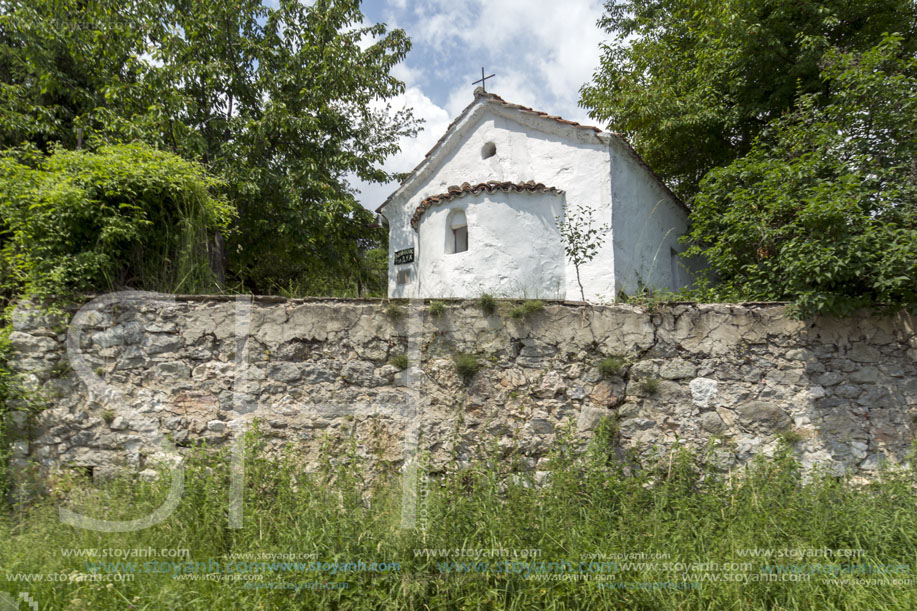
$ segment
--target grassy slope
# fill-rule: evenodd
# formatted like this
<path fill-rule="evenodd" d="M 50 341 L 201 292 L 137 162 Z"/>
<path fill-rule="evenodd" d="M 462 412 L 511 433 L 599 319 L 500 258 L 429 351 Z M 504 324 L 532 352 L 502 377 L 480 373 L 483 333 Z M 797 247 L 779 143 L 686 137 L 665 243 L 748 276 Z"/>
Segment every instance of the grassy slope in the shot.
<path fill-rule="evenodd" d="M 474 465 L 420 481 L 423 498 L 416 527 L 400 529 L 401 479 L 393 478 L 367 500 L 358 492 L 363 484 L 359 461 L 352 456 L 306 475 L 295 459 L 273 462 L 257 457 L 257 439 L 249 440 L 243 529 L 228 529 L 228 458 L 200 452 L 187 461 L 184 497 L 175 512 L 160 525 L 131 533 L 98 533 L 60 524 L 56 507 L 60 503 L 93 516 L 115 519 L 136 518 L 160 503 L 168 488 L 170 474 L 153 484 L 127 479 L 96 488 L 78 480 L 58 482 L 52 498 L 0 517 L 0 590 L 31 593 L 44 609 L 340 609 L 917 609 L 917 585 L 831 583 L 832 575 L 810 574 L 807 581 L 750 582 L 777 563 L 815 573 L 858 566 L 860 574 L 838 575 L 848 579 L 913 579 L 912 574 L 862 574 L 877 565 L 917 565 L 917 507 L 913 472 L 886 473 L 880 484 L 860 489 L 827 477 L 804 482 L 788 451 L 741 473 L 721 473 L 701 457 L 679 454 L 662 456 L 657 466 L 634 474 L 607 460 L 610 436 L 576 461 L 566 444 L 557 445 L 551 485 L 537 486 L 504 477 L 514 458 L 487 452 Z M 172 573 L 143 573 L 146 561 L 178 562 L 162 555 L 130 560 L 137 563 L 133 582 L 10 582 L 8 573 L 88 573 L 87 559 L 63 556 L 61 548 L 144 548 L 188 548 L 191 561 L 228 563 L 227 554 L 261 553 L 308 554 L 319 562 L 398 562 L 400 569 L 381 572 L 318 572 L 279 566 L 260 580 L 276 589 L 249 589 L 241 579 L 208 580 L 176 579 Z M 854 559 L 814 557 L 769 559 L 742 555 L 742 549 L 781 550 L 862 549 L 864 556 Z M 538 558 L 426 557 L 423 548 L 540 550 Z M 657 567 L 610 565 L 620 553 L 654 555 L 635 562 L 658 562 Z M 588 582 L 563 576 L 562 562 L 571 563 L 568 572 L 589 574 Z M 234 575 L 260 573 L 250 567 L 235 565 Z M 497 565 L 499 561 L 555 563 Z M 606 565 L 587 564 L 604 553 Z M 542 570 L 550 579 L 524 575 Z M 111 565 L 101 573 L 125 570 Z"/>

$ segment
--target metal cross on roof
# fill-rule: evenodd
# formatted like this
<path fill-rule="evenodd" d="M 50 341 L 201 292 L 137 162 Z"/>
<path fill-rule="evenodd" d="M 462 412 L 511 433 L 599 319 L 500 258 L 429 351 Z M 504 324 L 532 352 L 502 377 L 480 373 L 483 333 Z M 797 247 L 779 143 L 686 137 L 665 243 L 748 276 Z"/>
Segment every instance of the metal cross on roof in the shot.
<path fill-rule="evenodd" d="M 486 93 L 486 80 L 495 76 L 495 73 L 485 77 L 485 72 L 483 66 L 481 69 L 482 78 L 479 80 L 473 82 L 472 84 L 476 84 L 481 83 L 482 88 Z"/>

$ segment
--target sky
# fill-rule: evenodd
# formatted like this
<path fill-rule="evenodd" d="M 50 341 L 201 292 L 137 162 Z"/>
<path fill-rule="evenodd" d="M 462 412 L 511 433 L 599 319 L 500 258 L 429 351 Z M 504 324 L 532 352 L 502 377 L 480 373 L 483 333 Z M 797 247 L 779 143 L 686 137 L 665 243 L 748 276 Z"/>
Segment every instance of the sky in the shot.
<path fill-rule="evenodd" d="M 508 101 L 591 125 L 595 123 L 578 104 L 580 86 L 590 80 L 599 63 L 600 45 L 606 35 L 596 26 L 602 12 L 602 0 L 364 0 L 362 8 L 366 21 L 403 29 L 412 41 L 412 48 L 405 60 L 392 73 L 406 84 L 405 94 L 392 101 L 392 107 L 408 106 L 425 122 L 419 136 L 401 141 L 401 152 L 386 162 L 386 170 L 401 172 L 412 170 L 441 136 L 454 118 L 473 100 L 474 80 L 480 79 L 482 67 L 495 77 L 487 80 L 487 89 Z M 382 185 L 356 182 L 361 203 L 373 211 L 397 187 L 397 183 Z"/>

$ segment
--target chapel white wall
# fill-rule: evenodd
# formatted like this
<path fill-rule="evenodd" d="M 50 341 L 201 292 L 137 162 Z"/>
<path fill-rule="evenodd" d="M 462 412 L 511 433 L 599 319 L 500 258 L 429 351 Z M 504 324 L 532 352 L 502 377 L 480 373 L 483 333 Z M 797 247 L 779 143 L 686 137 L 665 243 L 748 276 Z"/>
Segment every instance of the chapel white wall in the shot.
<path fill-rule="evenodd" d="M 562 213 L 563 201 L 560 195 L 542 192 L 526 193 L 497 191 L 465 195 L 433 207 L 424 213 L 418 226 L 418 260 L 425 262 L 419 269 L 414 297 L 476 298 L 485 292 L 497 297 L 517 297 L 551 299 L 561 299 L 565 290 L 565 265 L 555 218 Z M 452 210 L 462 210 L 467 218 L 468 236 L 468 251 L 447 254 L 446 240 L 452 235 L 448 225 Z"/>
<path fill-rule="evenodd" d="M 679 257 L 673 259 L 671 251 L 682 252 L 687 248 L 678 241 L 688 228 L 688 214 L 645 166 L 639 162 L 621 141 L 613 139 L 610 146 L 612 158 L 611 166 L 612 220 L 614 252 L 614 268 L 618 291 L 635 294 L 641 287 L 676 290 L 690 283 L 693 264 Z"/>
<path fill-rule="evenodd" d="M 390 222 L 390 261 L 394 251 L 414 247 L 417 255 L 414 266 L 415 282 L 410 285 L 397 285 L 397 272 L 407 266 L 390 266 L 389 295 L 393 297 L 419 297 L 416 279 L 424 264 L 418 249 L 417 236 L 410 226 L 410 218 L 417 206 L 427 197 L 446 192 L 451 185 L 474 184 L 491 180 L 518 182 L 536 181 L 565 191 L 566 206 L 588 205 L 594 210 L 596 226 L 611 225 L 611 175 L 608 145 L 592 131 L 574 128 L 538 117 L 521 114 L 517 111 L 484 105 L 469 117 L 465 126 L 460 126 L 448 143 L 450 148 L 436 164 L 427 171 L 407 199 L 395 199 L 382 210 Z M 611 301 L 615 295 L 614 250 L 610 232 L 595 259 L 580 270 L 589 301 Z M 557 298 L 580 299 L 574 267 L 560 254 L 565 271 L 563 293 Z M 481 159 L 481 149 L 488 141 L 496 144 L 496 155 L 487 159 Z M 467 288 L 463 280 L 454 285 L 442 286 L 456 296 Z M 469 234 L 475 230 L 469 217 Z M 431 294 L 424 289 L 425 296 L 448 296 Z M 508 226 L 497 231 L 509 231 Z"/>

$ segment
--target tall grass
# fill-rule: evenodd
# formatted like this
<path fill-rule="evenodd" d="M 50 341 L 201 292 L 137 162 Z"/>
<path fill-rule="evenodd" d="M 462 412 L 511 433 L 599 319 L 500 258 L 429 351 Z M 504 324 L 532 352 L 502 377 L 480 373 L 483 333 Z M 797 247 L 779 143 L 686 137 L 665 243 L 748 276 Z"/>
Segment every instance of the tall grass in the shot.
<path fill-rule="evenodd" d="M 243 528 L 227 528 L 228 459 L 200 448 L 187 459 L 185 492 L 179 507 L 167 521 L 146 530 L 124 533 L 97 533 L 62 525 L 57 518 L 57 503 L 108 519 L 136 517 L 160 503 L 168 488 L 169 474 L 153 484 L 128 478 L 97 486 L 74 478 L 56 483 L 51 498 L 0 519 L 0 590 L 30 592 L 42 608 L 69 609 L 355 609 L 917 609 L 917 587 L 866 582 L 837 585 L 825 574 L 811 574 L 808 581 L 736 581 L 764 575 L 774 565 L 812 571 L 815 566 L 917 565 L 917 515 L 913 471 L 885 472 L 879 482 L 861 488 L 825 475 L 804 479 L 788 448 L 739 472 L 720 471 L 710 456 L 675 451 L 643 469 L 614 454 L 614 431 L 606 426 L 584 453 L 570 436 L 557 441 L 547 475 L 512 471 L 518 465 L 515 450 L 487 450 L 470 462 L 455 460 L 438 473 L 422 471 L 418 489 L 423 509 L 413 527 L 401 528 L 401 483 L 395 472 L 369 486 L 357 450 L 341 456 L 324 455 L 319 467 L 309 473 L 291 451 L 275 461 L 265 457 L 257 437 L 249 439 Z M 227 563 L 229 554 L 315 554 L 299 562 L 400 563 L 398 570 L 318 572 L 278 564 L 254 583 L 275 584 L 275 589 L 252 589 L 232 577 L 252 575 L 240 570 L 221 581 L 176 579 L 172 573 L 136 574 L 133 582 L 10 582 L 7 574 L 88 573 L 87 559 L 63 556 L 61 549 L 188 548 L 191 561 Z M 763 553 L 861 549 L 861 557 L 762 557 Z M 914 579 L 910 574 L 837 575 L 843 579 Z M 131 560 L 139 563 L 177 559 L 157 556 Z M 441 558 L 425 550 L 453 550 Z"/>

